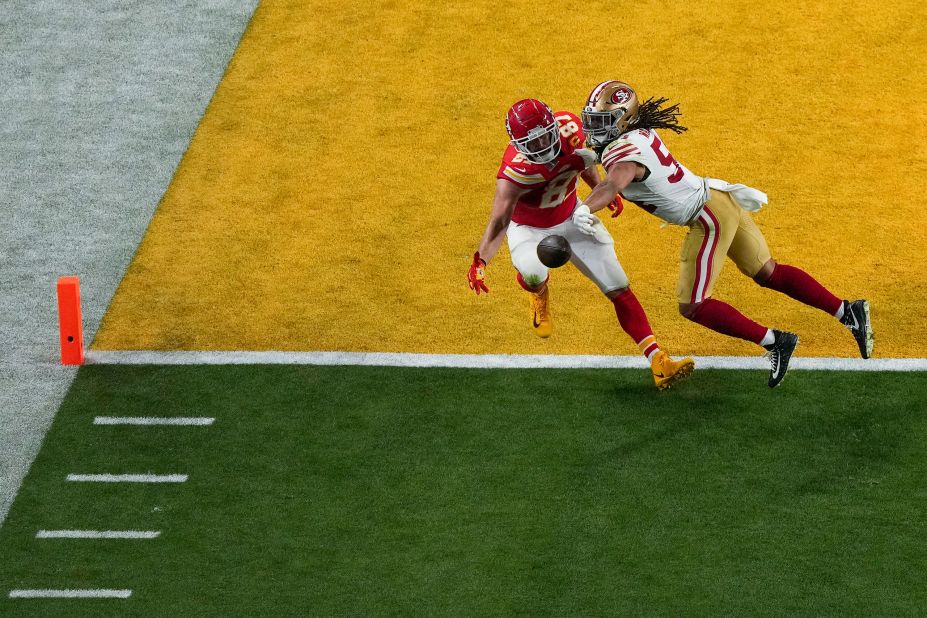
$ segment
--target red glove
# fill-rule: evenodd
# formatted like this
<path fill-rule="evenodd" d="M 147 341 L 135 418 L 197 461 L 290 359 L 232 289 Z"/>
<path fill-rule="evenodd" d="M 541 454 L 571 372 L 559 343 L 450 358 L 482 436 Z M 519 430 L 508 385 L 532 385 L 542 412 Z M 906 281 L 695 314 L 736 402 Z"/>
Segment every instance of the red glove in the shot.
<path fill-rule="evenodd" d="M 623 212 L 624 206 L 623 202 L 620 196 L 616 195 L 613 201 L 606 206 L 612 213 L 611 218 L 617 217 Z"/>
<path fill-rule="evenodd" d="M 486 266 L 486 262 L 480 256 L 479 252 L 475 253 L 467 276 L 470 288 L 473 289 L 478 296 L 482 291 L 488 293 L 489 290 L 484 281 L 484 270 Z"/>

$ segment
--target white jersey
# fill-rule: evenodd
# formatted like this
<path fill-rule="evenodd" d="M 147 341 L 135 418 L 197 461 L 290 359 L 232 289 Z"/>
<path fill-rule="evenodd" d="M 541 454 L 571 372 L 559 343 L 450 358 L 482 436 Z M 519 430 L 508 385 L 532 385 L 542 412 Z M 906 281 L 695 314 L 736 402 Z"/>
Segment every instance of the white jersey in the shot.
<path fill-rule="evenodd" d="M 600 159 L 606 171 L 615 163 L 628 161 L 640 163 L 648 170 L 643 180 L 630 183 L 621 193 L 623 197 L 671 224 L 684 225 L 693 220 L 709 197 L 706 179 L 696 175 L 676 161 L 653 130 L 640 129 L 622 135 L 603 150 Z"/>

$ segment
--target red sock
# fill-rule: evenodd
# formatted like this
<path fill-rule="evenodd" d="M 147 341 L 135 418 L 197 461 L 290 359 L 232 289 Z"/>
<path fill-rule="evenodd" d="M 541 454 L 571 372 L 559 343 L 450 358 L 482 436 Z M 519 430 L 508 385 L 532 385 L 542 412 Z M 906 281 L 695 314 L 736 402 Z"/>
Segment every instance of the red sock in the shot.
<path fill-rule="evenodd" d="M 628 289 L 611 299 L 615 309 L 621 327 L 634 341 L 640 347 L 643 354 L 648 357 L 659 348 L 645 312 L 633 292 Z"/>
<path fill-rule="evenodd" d="M 698 305 L 690 319 L 697 323 L 722 334 L 739 338 L 759 344 L 765 336 L 768 329 L 746 317 L 733 307 L 723 302 L 708 297 Z"/>
<path fill-rule="evenodd" d="M 819 309 L 833 316 L 838 311 L 843 301 L 835 296 L 810 275 L 798 268 L 784 264 L 777 264 L 769 278 L 760 285 L 783 293 L 805 304 Z"/>

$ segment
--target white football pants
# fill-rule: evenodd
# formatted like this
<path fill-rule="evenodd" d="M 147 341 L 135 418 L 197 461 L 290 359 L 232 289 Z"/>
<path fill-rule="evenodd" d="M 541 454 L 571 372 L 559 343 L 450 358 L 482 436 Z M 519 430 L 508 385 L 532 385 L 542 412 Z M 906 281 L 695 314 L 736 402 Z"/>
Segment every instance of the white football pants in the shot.
<path fill-rule="evenodd" d="M 569 243 L 572 251 L 571 262 L 605 294 L 629 286 L 629 280 L 618 260 L 614 248 L 614 242 L 604 225 L 596 217 L 594 237 L 583 232 L 569 219 L 551 228 L 541 228 L 518 224 L 511 222 L 507 231 L 508 244 L 514 265 L 528 285 L 534 287 L 547 280 L 549 269 L 541 263 L 537 255 L 537 245 L 544 238 L 551 235 L 562 235 Z"/>

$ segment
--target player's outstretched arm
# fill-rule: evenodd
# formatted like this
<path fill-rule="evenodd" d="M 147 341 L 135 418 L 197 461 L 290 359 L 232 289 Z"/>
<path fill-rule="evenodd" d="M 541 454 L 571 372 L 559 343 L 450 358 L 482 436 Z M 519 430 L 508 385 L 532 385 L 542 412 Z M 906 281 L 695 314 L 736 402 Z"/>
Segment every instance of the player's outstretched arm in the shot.
<path fill-rule="evenodd" d="M 633 181 L 643 177 L 645 167 L 635 162 L 617 162 L 610 166 L 603 181 L 598 184 L 584 202 L 593 213 L 607 206 Z"/>
<path fill-rule="evenodd" d="M 484 269 L 488 263 L 498 251 L 518 200 L 526 191 L 512 183 L 502 179 L 497 179 L 495 194 L 489 220 L 468 272 L 468 278 L 469 286 L 479 295 L 481 291 L 489 292 L 484 281 Z"/>
<path fill-rule="evenodd" d="M 579 174 L 584 181 L 593 191 L 602 181 L 602 179 L 597 166 L 591 166 Z M 607 206 L 612 213 L 612 219 L 618 216 L 622 213 L 624 205 L 620 196 L 616 195 L 612 201 Z"/>
<path fill-rule="evenodd" d="M 597 166 L 594 165 L 587 168 L 579 174 L 580 176 L 585 183 L 593 190 L 602 180 L 601 175 Z"/>
<path fill-rule="evenodd" d="M 519 197 L 527 192 L 514 184 L 502 179 L 497 179 L 496 188 L 489 220 L 479 245 L 478 251 L 483 259 L 488 263 L 495 255 L 500 247 Z"/>

